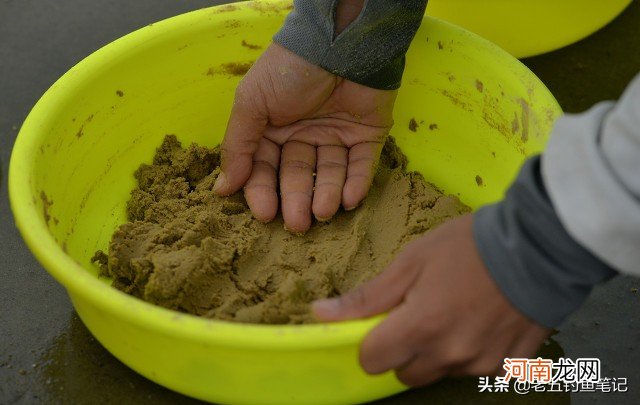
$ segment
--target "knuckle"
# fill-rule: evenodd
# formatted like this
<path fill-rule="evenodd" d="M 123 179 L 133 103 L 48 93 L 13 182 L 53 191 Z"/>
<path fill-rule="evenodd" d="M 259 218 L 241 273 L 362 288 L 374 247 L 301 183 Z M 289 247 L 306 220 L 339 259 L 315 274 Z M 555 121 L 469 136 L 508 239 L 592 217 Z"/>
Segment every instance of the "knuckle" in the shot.
<path fill-rule="evenodd" d="M 347 180 L 358 181 L 359 179 L 362 183 L 367 184 L 371 178 L 371 176 L 367 174 L 355 173 L 349 173 L 347 177 Z"/>
<path fill-rule="evenodd" d="M 286 160 L 283 165 L 283 168 L 290 170 L 298 171 L 303 172 L 310 171 L 311 167 L 312 168 L 310 163 L 300 160 L 292 159 L 294 160 Z"/>
<path fill-rule="evenodd" d="M 359 309 L 365 307 L 368 301 L 365 293 L 362 288 L 357 288 L 350 293 L 340 297 L 338 302 L 341 308 L 349 309 L 351 308 L 355 309 Z"/>
<path fill-rule="evenodd" d="M 474 363 L 470 365 L 465 369 L 463 371 L 465 374 L 475 376 L 494 376 L 498 375 L 501 370 L 501 361 L 496 359 L 486 359 Z"/>
<path fill-rule="evenodd" d="M 358 164 L 363 165 L 367 165 L 367 166 L 373 163 L 376 159 L 375 157 L 369 156 L 361 156 L 363 157 L 354 158 L 349 160 L 349 165 L 353 165 Z"/>
<path fill-rule="evenodd" d="M 465 345 L 457 343 L 450 343 L 442 353 L 443 362 L 449 366 L 454 366 L 463 364 L 467 363 L 475 358 L 476 352 L 469 345 Z"/>
<path fill-rule="evenodd" d="M 254 162 L 254 166 L 258 166 L 263 167 L 267 169 L 270 169 L 270 171 L 277 172 L 277 168 L 270 162 L 266 160 L 262 159 L 254 159 L 253 164 Z"/>
<path fill-rule="evenodd" d="M 442 332 L 447 330 L 452 325 L 451 312 L 447 309 L 441 309 L 440 310 L 432 311 L 428 319 L 428 322 L 440 331 Z"/>
<path fill-rule="evenodd" d="M 284 190 L 281 186 L 280 195 L 283 200 L 292 197 L 302 197 L 305 201 L 307 200 L 311 200 L 313 195 L 314 194 L 310 191 L 302 190 L 298 189 L 286 188 Z M 306 208 L 302 211 L 306 212 Z M 298 201 L 299 203 L 299 198 Z"/>
<path fill-rule="evenodd" d="M 260 182 L 250 182 L 252 183 L 247 183 L 247 184 L 244 188 L 244 190 L 250 192 L 256 190 L 263 190 L 269 192 L 275 192 L 276 190 L 274 185 Z"/>
<path fill-rule="evenodd" d="M 247 155 L 252 157 L 257 147 L 257 142 L 252 140 L 233 139 L 233 140 L 230 139 L 226 142 L 224 142 L 221 148 L 221 152 L 224 157 L 234 157 Z"/>
<path fill-rule="evenodd" d="M 382 131 L 377 131 L 375 135 L 374 136 L 374 143 L 384 144 L 384 143 L 390 132 L 391 127 L 393 126 L 393 120 L 391 120 L 391 122 L 389 126 L 384 128 Z"/>
<path fill-rule="evenodd" d="M 323 169 L 339 169 L 344 170 L 347 166 L 345 162 L 323 160 L 323 161 L 319 162 L 317 166 L 318 170 Z"/>
<path fill-rule="evenodd" d="M 315 184 L 316 190 L 317 191 L 319 191 L 325 188 L 333 189 L 337 189 L 341 190 L 343 186 L 340 184 L 334 182 L 328 181 L 324 181 L 326 182 L 317 183 Z"/>
<path fill-rule="evenodd" d="M 395 373 L 396 377 L 399 381 L 405 385 L 410 386 L 415 386 L 419 384 L 418 378 L 412 373 L 401 370 L 397 370 Z"/>
<path fill-rule="evenodd" d="M 433 376 L 426 373 L 427 372 L 421 373 L 414 370 L 405 370 L 401 369 L 395 371 L 396 378 L 401 382 L 406 385 L 412 387 L 416 387 L 424 385 L 433 380 L 438 378 L 437 376 Z"/>
<path fill-rule="evenodd" d="M 372 375 L 377 374 L 380 372 L 376 365 L 376 352 L 369 348 L 371 346 L 366 344 L 366 338 L 364 343 L 362 344 L 361 349 L 359 355 L 359 361 L 360 365 L 365 372 Z"/>
<path fill-rule="evenodd" d="M 442 329 L 442 325 L 436 318 L 432 317 L 426 317 L 419 322 L 416 322 L 414 326 L 415 330 L 415 333 L 419 336 L 421 340 L 430 340 L 435 336 L 441 333 Z"/>

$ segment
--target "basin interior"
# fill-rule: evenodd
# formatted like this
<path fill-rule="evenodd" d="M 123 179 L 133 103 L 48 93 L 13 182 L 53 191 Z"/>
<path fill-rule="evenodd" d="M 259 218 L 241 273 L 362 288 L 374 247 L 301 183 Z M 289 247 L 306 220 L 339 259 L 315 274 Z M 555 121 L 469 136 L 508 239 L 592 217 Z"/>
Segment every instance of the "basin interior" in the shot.
<path fill-rule="evenodd" d="M 155 150 L 166 134 L 174 134 L 185 146 L 192 142 L 212 147 L 221 141 L 237 84 L 246 68 L 259 57 L 289 10 L 289 2 L 271 2 L 200 10 L 185 23 L 180 23 L 182 17 L 154 24 L 101 50 L 74 68 L 51 88 L 43 100 L 56 100 L 39 107 L 38 135 L 32 142 L 33 171 L 28 186 L 38 212 L 59 246 L 94 276 L 98 268 L 89 262 L 96 249 L 106 249 L 112 232 L 126 220 L 125 209 L 129 194 L 134 185 L 133 171 L 142 163 L 150 162 Z M 524 66 L 493 45 L 437 20 L 429 19 L 421 28 L 407 56 L 407 67 L 396 106 L 392 134 L 409 159 L 409 169 L 420 171 L 426 179 L 475 208 L 500 198 L 526 156 L 540 151 L 560 109 L 551 94 Z M 242 13 L 246 7 L 257 9 L 257 13 Z"/>

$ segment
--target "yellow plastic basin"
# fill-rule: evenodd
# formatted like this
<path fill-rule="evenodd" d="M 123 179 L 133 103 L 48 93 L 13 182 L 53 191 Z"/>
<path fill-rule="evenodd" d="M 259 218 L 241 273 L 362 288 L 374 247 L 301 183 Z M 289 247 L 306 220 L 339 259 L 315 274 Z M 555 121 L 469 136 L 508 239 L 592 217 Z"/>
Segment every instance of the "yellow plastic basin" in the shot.
<path fill-rule="evenodd" d="M 517 57 L 527 57 L 555 50 L 580 40 L 595 32 L 610 22 L 628 6 L 632 0 L 429 0 L 427 14 L 457 24 L 490 40 L 499 45 Z"/>
<path fill-rule="evenodd" d="M 288 13 L 289 2 L 248 3 L 204 9 L 150 25 L 106 46 L 79 63 L 54 84 L 38 102 L 21 128 L 11 159 L 9 181 L 11 203 L 18 228 L 37 259 L 65 287 L 81 319 L 100 342 L 121 361 L 144 376 L 174 390 L 204 400 L 226 403 L 268 403 L 277 404 L 361 402 L 387 396 L 405 389 L 391 373 L 368 377 L 357 363 L 358 343 L 380 318 L 336 324 L 300 326 L 245 325 L 203 319 L 156 307 L 113 289 L 105 279 L 99 279 L 90 259 L 96 249 L 105 249 L 114 229 L 125 220 L 125 203 L 134 184 L 132 173 L 142 162 L 149 162 L 165 134 L 175 134 L 183 143 L 195 142 L 212 147 L 221 141 L 238 77 L 230 72 L 229 63 L 251 63 L 261 54 L 255 46 L 265 47 Z M 450 193 L 457 193 L 474 207 L 500 198 L 525 156 L 540 150 L 560 109 L 551 94 L 531 72 L 500 48 L 457 27 L 427 18 L 408 55 L 408 67 L 396 110 L 397 124 L 393 132 L 410 159 L 410 166 Z M 415 133 L 408 128 L 412 117 L 419 125 Z"/>

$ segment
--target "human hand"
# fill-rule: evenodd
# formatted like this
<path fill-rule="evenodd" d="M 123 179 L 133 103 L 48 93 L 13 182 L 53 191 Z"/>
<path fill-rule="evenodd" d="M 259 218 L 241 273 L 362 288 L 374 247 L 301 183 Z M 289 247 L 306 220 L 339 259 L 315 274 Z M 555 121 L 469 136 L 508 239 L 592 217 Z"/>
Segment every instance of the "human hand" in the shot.
<path fill-rule="evenodd" d="M 447 375 L 479 375 L 484 376 L 500 374 L 504 357 L 528 358 L 534 353 L 551 331 L 528 319 L 514 308 L 501 293 L 479 257 L 472 234 L 472 216 L 468 215 L 449 222 L 409 244 L 382 274 L 352 292 L 335 299 L 316 301 L 313 308 L 318 318 L 324 321 L 338 321 L 372 316 L 390 310 L 389 316 L 368 334 L 361 345 L 360 362 L 365 371 L 373 375 L 394 369 L 399 380 L 408 385 L 416 386 L 429 384 Z"/>
<path fill-rule="evenodd" d="M 230 195 L 243 187 L 247 202 L 257 220 L 268 222 L 274 218 L 278 209 L 278 183 L 285 226 L 293 232 L 303 233 L 311 226 L 311 213 L 319 220 L 329 220 L 342 205 L 347 210 L 355 208 L 368 193 L 384 141 L 393 123 L 392 112 L 397 92 L 373 89 L 336 76 L 274 43 L 267 49 L 250 70 L 237 88 L 234 103 L 222 146 L 222 166 L 214 190 L 218 195 Z"/>

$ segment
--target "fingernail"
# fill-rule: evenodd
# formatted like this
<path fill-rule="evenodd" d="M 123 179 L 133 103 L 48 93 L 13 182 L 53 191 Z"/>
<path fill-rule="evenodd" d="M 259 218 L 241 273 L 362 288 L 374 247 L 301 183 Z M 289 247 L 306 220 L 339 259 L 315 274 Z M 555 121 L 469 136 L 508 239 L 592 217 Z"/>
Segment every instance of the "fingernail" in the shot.
<path fill-rule="evenodd" d="M 214 193 L 219 194 L 221 190 L 225 187 L 226 183 L 226 177 L 225 175 L 222 171 L 218 176 L 215 182 L 214 186 L 212 190 Z"/>
<path fill-rule="evenodd" d="M 304 236 L 306 232 L 307 231 L 299 232 L 301 231 L 296 231 L 288 227 L 285 222 L 285 224 L 283 226 L 285 231 L 286 231 L 297 236 Z"/>
<path fill-rule="evenodd" d="M 254 213 L 253 217 L 258 221 L 261 223 L 266 224 L 270 222 L 275 218 L 271 216 L 267 217 L 257 217 Z"/>
<path fill-rule="evenodd" d="M 339 314 L 340 307 L 338 299 L 322 299 L 312 302 L 312 308 L 313 312 L 324 317 L 333 317 Z"/>

